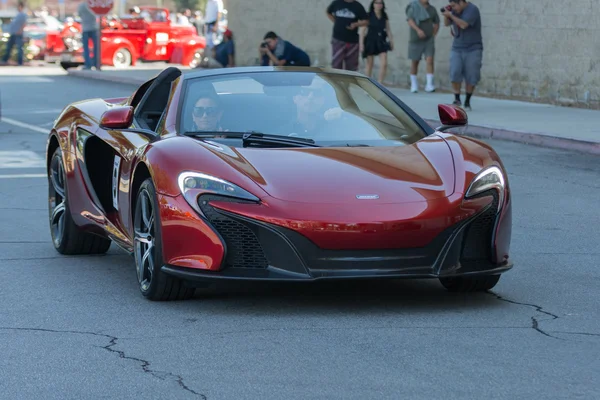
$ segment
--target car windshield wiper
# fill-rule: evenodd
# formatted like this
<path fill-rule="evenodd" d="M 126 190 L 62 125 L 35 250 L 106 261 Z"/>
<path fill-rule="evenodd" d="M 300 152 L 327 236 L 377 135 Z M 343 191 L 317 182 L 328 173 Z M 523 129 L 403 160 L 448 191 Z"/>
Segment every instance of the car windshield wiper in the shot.
<path fill-rule="evenodd" d="M 192 131 L 190 132 L 185 132 L 184 135 L 200 138 L 212 138 L 216 137 L 233 138 L 241 138 L 245 146 L 246 145 L 251 143 L 262 144 L 276 144 L 292 146 L 299 146 L 320 147 L 322 146 L 317 145 L 313 139 L 297 137 L 286 137 L 278 135 L 272 135 L 254 131 L 243 132 L 227 131 Z"/>

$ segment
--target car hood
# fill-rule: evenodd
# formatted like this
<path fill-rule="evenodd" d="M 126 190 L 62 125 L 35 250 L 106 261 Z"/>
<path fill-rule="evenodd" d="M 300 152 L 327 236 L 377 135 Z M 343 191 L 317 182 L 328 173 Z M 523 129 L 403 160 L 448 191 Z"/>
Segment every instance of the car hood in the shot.
<path fill-rule="evenodd" d="M 383 147 L 335 147 L 268 149 L 203 145 L 237 170 L 251 179 L 272 197 L 282 200 L 303 203 L 334 203 L 341 204 L 372 201 L 383 203 L 397 203 L 425 201 L 448 197 L 454 193 L 454 167 L 451 153 L 445 141 L 437 135 L 432 135 L 412 145 Z"/>

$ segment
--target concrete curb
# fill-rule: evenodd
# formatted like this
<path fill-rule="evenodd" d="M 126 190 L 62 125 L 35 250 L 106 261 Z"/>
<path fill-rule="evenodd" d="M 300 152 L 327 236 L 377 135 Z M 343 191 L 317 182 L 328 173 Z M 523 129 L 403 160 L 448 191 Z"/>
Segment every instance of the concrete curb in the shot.
<path fill-rule="evenodd" d="M 66 73 L 70 76 L 81 78 L 91 79 L 96 80 L 114 83 L 126 84 L 136 86 L 138 86 L 146 82 L 148 79 L 141 78 L 135 77 L 125 77 L 113 75 L 109 73 L 105 73 L 96 71 L 78 70 L 69 69 Z"/>
<path fill-rule="evenodd" d="M 489 139 L 515 142 L 529 145 L 573 151 L 597 155 L 600 155 L 600 143 L 586 141 L 568 138 L 558 137 L 541 133 L 521 132 L 513 131 L 501 128 L 469 125 L 463 135 L 479 139 Z M 73 70 L 67 70 L 69 76 L 84 78 L 116 83 L 138 86 L 147 81 L 145 78 L 133 77 L 124 77 L 95 71 Z M 441 123 L 437 120 L 425 119 L 428 124 L 434 128 L 438 127 Z"/>
<path fill-rule="evenodd" d="M 489 139 L 515 142 L 529 145 L 573 151 L 596 155 L 600 155 L 600 143 L 592 142 L 581 140 L 553 136 L 540 133 L 532 133 L 512 131 L 498 128 L 468 125 L 467 130 L 463 135 L 479 139 Z M 435 120 L 426 119 L 427 123 L 434 128 L 440 126 L 440 122 Z"/>

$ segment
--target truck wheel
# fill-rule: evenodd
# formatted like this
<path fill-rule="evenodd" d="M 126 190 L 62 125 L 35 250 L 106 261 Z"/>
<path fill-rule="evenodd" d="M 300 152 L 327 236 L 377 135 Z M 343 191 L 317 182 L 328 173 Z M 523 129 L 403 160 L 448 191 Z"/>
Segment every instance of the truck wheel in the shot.
<path fill-rule="evenodd" d="M 79 65 L 77 63 L 69 62 L 60 62 L 60 65 L 65 71 L 71 68 L 75 68 Z"/>
<path fill-rule="evenodd" d="M 128 49 L 124 48 L 120 48 L 115 51 L 115 52 L 113 56 L 113 65 L 117 68 L 126 68 L 132 65 L 132 57 L 131 53 Z"/>

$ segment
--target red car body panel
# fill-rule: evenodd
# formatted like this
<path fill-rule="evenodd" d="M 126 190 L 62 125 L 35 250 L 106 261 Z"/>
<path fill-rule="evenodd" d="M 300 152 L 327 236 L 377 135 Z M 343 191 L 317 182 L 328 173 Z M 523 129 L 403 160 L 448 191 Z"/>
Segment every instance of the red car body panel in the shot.
<path fill-rule="evenodd" d="M 183 197 L 177 183 L 179 174 L 188 171 L 204 172 L 240 186 L 260 199 L 259 205 L 225 201 L 210 201 L 214 209 L 272 227 L 278 227 L 299 235 L 322 251 L 399 251 L 425 248 L 450 229 L 475 218 L 495 200 L 489 196 L 464 199 L 471 181 L 484 167 L 497 166 L 504 172 L 504 166 L 495 151 L 485 143 L 466 137 L 436 132 L 411 145 L 397 147 L 311 148 L 266 149 L 256 148 L 234 148 L 222 145 L 215 146 L 190 137 L 180 136 L 175 132 L 179 99 L 184 79 L 175 80 L 166 108 L 167 114 L 159 128 L 161 139 L 153 141 L 145 135 L 134 131 L 105 130 L 99 127 L 99 121 L 104 112 L 112 108 L 129 104 L 134 97 L 90 100 L 67 107 L 59 117 L 48 142 L 49 159 L 54 148 L 59 144 L 65 155 L 69 203 L 75 224 L 108 237 L 130 252 L 133 239 L 132 214 L 136 179 L 147 170 L 157 191 L 162 237 L 162 254 L 166 265 L 215 273 L 222 271 L 227 250 L 222 237 L 206 217 L 194 210 Z M 121 158 L 119 184 L 118 210 L 103 211 L 90 179 L 86 179 L 85 153 L 78 127 L 96 140 L 95 149 L 102 142 Z M 491 263 L 499 265 L 508 262 L 512 219 L 510 189 L 506 180 L 506 190 L 493 231 L 493 253 Z M 377 193 L 380 197 L 377 201 L 357 199 L 356 195 Z M 112 157 L 102 165 L 112 167 Z"/>

